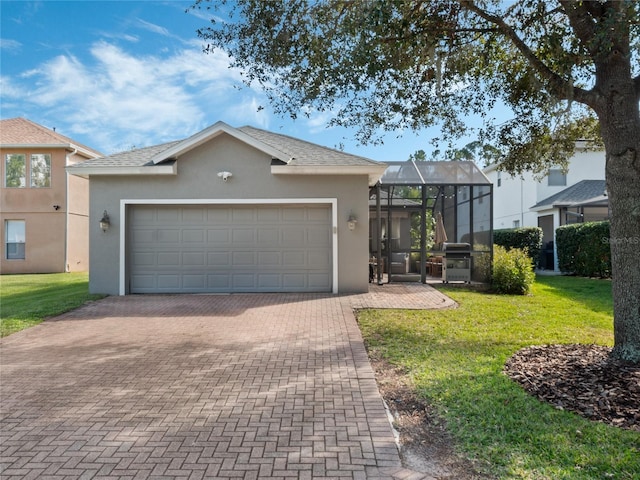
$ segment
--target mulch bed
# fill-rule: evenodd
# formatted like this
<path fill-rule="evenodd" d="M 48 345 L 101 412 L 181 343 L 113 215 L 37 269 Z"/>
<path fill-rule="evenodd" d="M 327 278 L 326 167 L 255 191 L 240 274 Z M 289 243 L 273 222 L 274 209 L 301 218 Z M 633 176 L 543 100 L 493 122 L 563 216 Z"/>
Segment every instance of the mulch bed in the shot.
<path fill-rule="evenodd" d="M 640 367 L 613 360 L 609 356 L 611 348 L 595 345 L 570 344 L 561 345 L 532 346 L 520 350 L 509 359 L 505 366 L 505 373 L 521 385 L 530 394 L 558 409 L 572 411 L 588 419 L 631 430 L 640 431 Z"/>

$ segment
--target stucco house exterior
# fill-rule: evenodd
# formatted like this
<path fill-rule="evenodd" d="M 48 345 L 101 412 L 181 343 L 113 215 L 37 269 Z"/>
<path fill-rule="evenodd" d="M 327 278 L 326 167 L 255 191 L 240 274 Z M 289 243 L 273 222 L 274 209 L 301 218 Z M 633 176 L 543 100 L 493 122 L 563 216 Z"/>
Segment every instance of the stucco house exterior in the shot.
<path fill-rule="evenodd" d="M 102 154 L 52 130 L 23 118 L 0 120 L 0 155 L 2 159 L 0 169 L 2 180 L 0 184 L 0 224 L 3 249 L 0 261 L 0 274 L 45 273 L 87 271 L 89 266 L 88 231 L 89 185 L 87 179 L 67 174 L 65 167 L 102 156 Z"/>
<path fill-rule="evenodd" d="M 608 218 L 608 201 L 606 196 L 605 175 L 605 150 L 593 150 L 584 142 L 577 142 L 575 153 L 569 161 L 567 172 L 558 169 L 551 169 L 543 178 L 536 178 L 531 172 L 526 172 L 521 175 L 510 175 L 499 170 L 498 163 L 488 166 L 482 170 L 494 186 L 494 209 L 493 216 L 495 229 L 500 229 L 533 226 L 541 227 L 543 231 L 543 251 L 539 266 L 545 269 L 557 270 L 557 253 L 555 249 L 555 230 L 560 226 L 572 223 L 604 220 Z"/>
<path fill-rule="evenodd" d="M 369 189 L 384 173 L 386 165 L 366 158 L 323 147 L 301 140 L 251 127 L 234 128 L 220 121 L 186 139 L 100 158 L 69 166 L 67 172 L 90 181 L 90 292 L 119 295 L 138 293 L 292 292 L 364 292 L 368 290 L 368 206 Z"/>

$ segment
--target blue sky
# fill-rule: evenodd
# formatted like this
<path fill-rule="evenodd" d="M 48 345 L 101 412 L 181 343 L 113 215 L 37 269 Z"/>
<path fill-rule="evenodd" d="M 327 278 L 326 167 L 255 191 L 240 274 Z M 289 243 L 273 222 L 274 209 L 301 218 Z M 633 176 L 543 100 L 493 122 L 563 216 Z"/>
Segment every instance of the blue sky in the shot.
<path fill-rule="evenodd" d="M 417 150 L 432 151 L 431 138 L 440 134 L 437 128 L 418 132 L 391 133 L 385 136 L 383 145 L 360 146 L 354 138 L 355 131 L 341 128 L 326 129 L 327 117 L 320 114 L 294 121 L 273 114 L 263 93 L 257 89 L 241 86 L 239 72 L 228 68 L 229 58 L 221 51 L 206 55 L 202 51 L 202 41 L 196 36 L 196 29 L 207 25 L 209 20 L 203 12 L 184 13 L 191 1 L 1 1 L 0 5 L 0 89 L 1 95 L 0 114 L 2 118 L 25 117 L 106 154 L 184 138 L 220 120 L 237 127 L 250 125 L 335 148 L 342 144 L 345 151 L 377 160 L 405 160 Z"/>

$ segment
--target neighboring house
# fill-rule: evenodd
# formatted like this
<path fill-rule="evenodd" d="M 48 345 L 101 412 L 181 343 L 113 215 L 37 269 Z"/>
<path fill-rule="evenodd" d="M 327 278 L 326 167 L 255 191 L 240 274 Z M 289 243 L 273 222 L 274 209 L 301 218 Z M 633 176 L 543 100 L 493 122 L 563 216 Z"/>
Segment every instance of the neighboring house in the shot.
<path fill-rule="evenodd" d="M 98 152 L 40 125 L 23 118 L 0 120 L 0 144 L 2 181 L 0 185 L 0 224 L 3 247 L 0 269 L 1 274 L 46 273 L 88 270 L 88 182 L 84 179 L 68 175 L 64 168 L 103 155 Z"/>
<path fill-rule="evenodd" d="M 90 292 L 107 294 L 225 292 L 366 292 L 368 288 L 368 205 L 369 189 L 383 175 L 386 165 L 361 157 L 323 147 L 290 137 L 250 127 L 236 128 L 220 122 L 184 140 L 108 156 L 70 166 L 67 172 L 90 180 Z"/>
<path fill-rule="evenodd" d="M 568 169 L 565 174 L 560 168 L 550 170 L 547 175 L 539 179 L 529 172 L 525 172 L 522 176 L 508 174 L 499 170 L 497 165 L 490 165 L 483 170 L 494 186 L 494 211 L 493 215 L 494 229 L 500 229 L 531 226 L 540 226 L 543 230 L 543 251 L 539 265 L 542 268 L 555 270 L 557 265 L 557 253 L 555 249 L 555 231 L 559 226 L 572 223 L 603 220 L 608 219 L 608 205 L 605 182 L 605 151 L 593 151 L 585 148 L 585 142 L 578 142 L 574 156 L 569 161 Z"/>

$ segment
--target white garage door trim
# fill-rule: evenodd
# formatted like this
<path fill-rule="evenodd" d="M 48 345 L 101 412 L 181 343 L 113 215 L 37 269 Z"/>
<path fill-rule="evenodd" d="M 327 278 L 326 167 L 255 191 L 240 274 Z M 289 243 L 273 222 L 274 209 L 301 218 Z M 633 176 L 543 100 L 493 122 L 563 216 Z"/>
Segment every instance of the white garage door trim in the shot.
<path fill-rule="evenodd" d="M 120 199 L 120 244 L 119 267 L 119 295 L 125 295 L 126 276 L 125 265 L 126 241 L 127 236 L 126 227 L 126 213 L 128 205 L 260 205 L 289 204 L 293 205 L 300 204 L 321 204 L 330 205 L 332 210 L 332 293 L 338 294 L 338 273 L 337 198 L 283 198 L 279 199 Z"/>

